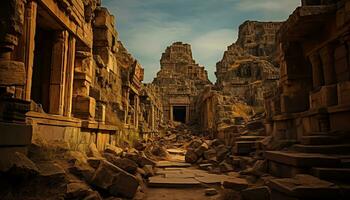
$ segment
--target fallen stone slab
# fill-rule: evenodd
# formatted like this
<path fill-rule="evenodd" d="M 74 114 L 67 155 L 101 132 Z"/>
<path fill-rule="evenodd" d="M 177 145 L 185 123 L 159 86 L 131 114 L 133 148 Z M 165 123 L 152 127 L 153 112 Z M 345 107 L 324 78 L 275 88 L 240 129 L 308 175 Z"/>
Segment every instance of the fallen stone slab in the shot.
<path fill-rule="evenodd" d="M 232 179 L 233 178 L 227 175 L 212 174 L 206 173 L 208 174 L 201 174 L 201 176 L 196 176 L 195 179 L 200 182 L 206 184 L 214 184 L 221 185 L 223 181 L 227 181 Z"/>
<path fill-rule="evenodd" d="M 240 191 L 246 189 L 248 187 L 248 183 L 245 179 L 237 178 L 231 178 L 233 179 L 223 181 L 223 187 L 227 189 L 234 189 L 232 190 Z"/>
<path fill-rule="evenodd" d="M 53 181 L 61 181 L 65 180 L 66 174 L 66 173 L 62 167 L 58 164 L 51 161 L 47 161 L 49 162 L 41 162 L 36 164 L 39 169 L 40 172 L 40 176 L 47 178 Z"/>
<path fill-rule="evenodd" d="M 34 162 L 31 161 L 28 157 L 21 153 L 17 152 L 16 151 L 13 155 L 7 158 L 3 157 L 0 157 L 0 172 L 11 172 L 11 175 L 25 176 L 30 175 L 35 175 L 39 174 L 39 170 Z"/>
<path fill-rule="evenodd" d="M 266 186 L 262 186 L 264 187 L 259 187 L 246 189 L 241 192 L 242 199 L 245 200 L 270 200 L 271 193 L 270 189 Z"/>
<path fill-rule="evenodd" d="M 93 177 L 91 183 L 93 185 L 104 190 L 108 190 L 112 195 L 120 195 L 127 198 L 132 198 L 135 194 L 139 185 L 138 181 L 137 181 L 136 177 L 130 174 L 118 167 L 107 161 L 103 160 L 100 164 Z"/>
<path fill-rule="evenodd" d="M 187 163 L 191 163 L 192 164 L 196 163 L 199 158 L 199 157 L 196 152 L 196 151 L 192 149 L 188 149 L 185 155 L 185 160 Z"/>
<path fill-rule="evenodd" d="M 165 161 L 160 161 L 156 163 L 156 167 L 161 168 L 180 168 L 178 167 L 184 168 L 189 167 L 192 165 L 188 163 L 177 162 Z"/>
<path fill-rule="evenodd" d="M 181 149 L 167 149 L 167 152 L 171 154 L 175 154 L 184 155 L 186 154 L 186 151 Z"/>
<path fill-rule="evenodd" d="M 303 174 L 299 174 L 292 178 L 272 179 L 268 182 L 268 186 L 272 189 L 287 195 L 289 196 L 306 199 L 336 199 L 340 198 L 340 190 L 337 186 L 330 182 L 319 179 L 310 175 Z"/>
<path fill-rule="evenodd" d="M 168 178 L 161 176 L 155 176 L 149 178 L 148 186 L 151 187 L 156 187 L 175 188 L 181 188 L 196 187 L 200 187 L 201 185 L 201 183 L 195 179 L 193 178 L 178 178 L 176 177 Z"/>
<path fill-rule="evenodd" d="M 83 182 L 75 182 L 67 184 L 67 188 L 66 197 L 71 199 L 76 198 L 80 199 L 90 195 L 90 194 L 92 191 L 88 185 L 87 185 Z"/>

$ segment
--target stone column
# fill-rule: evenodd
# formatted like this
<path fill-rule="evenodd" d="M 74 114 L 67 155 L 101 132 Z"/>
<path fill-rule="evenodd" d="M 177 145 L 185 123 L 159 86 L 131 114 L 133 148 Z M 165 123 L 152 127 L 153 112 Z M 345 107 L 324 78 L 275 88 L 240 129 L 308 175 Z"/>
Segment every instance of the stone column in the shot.
<path fill-rule="evenodd" d="M 320 87 L 324 85 L 323 71 L 322 69 L 321 60 L 319 55 L 318 52 L 313 54 L 309 57 L 310 62 L 312 65 L 313 87 L 316 88 Z"/>
<path fill-rule="evenodd" d="M 73 109 L 74 116 L 82 119 L 89 120 L 94 120 L 95 116 L 96 106 L 96 100 L 89 96 L 90 92 L 90 87 L 92 80 L 92 53 L 89 51 L 76 51 L 76 56 L 74 74 L 74 79 L 73 94 L 74 98 Z"/>
<path fill-rule="evenodd" d="M 9 0 L 1 2 L 0 13 L 0 78 L 0 96 L 7 96 L 14 97 L 16 87 L 24 87 L 25 83 L 25 70 L 24 63 L 13 60 L 12 54 L 15 48 L 18 44 L 18 39 L 21 35 L 23 33 L 25 4 L 27 2 L 24 0 Z"/>
<path fill-rule="evenodd" d="M 37 12 L 37 3 L 33 1 L 31 1 L 26 5 L 25 18 L 25 29 L 23 37 L 22 37 L 25 45 L 24 46 L 23 50 L 24 56 L 24 62 L 27 76 L 26 77 L 26 82 L 24 96 L 25 100 L 30 101 L 31 97 L 32 78 L 33 70 L 34 55 L 35 43 L 36 22 Z"/>
<path fill-rule="evenodd" d="M 320 50 L 320 55 L 322 63 L 323 69 L 324 79 L 325 85 L 330 85 L 336 83 L 336 78 L 334 66 L 334 50 L 332 46 L 326 46 Z"/>
<path fill-rule="evenodd" d="M 72 35 L 69 39 L 68 45 L 68 49 L 67 68 L 65 93 L 64 112 L 64 116 L 71 117 L 72 110 L 73 92 L 74 73 L 75 59 L 75 51 L 76 51 L 75 47 L 76 43 L 76 40 Z"/>
<path fill-rule="evenodd" d="M 51 70 L 50 83 L 50 95 L 49 97 L 50 101 L 49 112 L 50 114 L 63 115 L 64 108 L 65 94 L 65 84 L 67 64 L 68 44 L 68 38 L 69 36 L 68 31 L 58 31 L 55 36 L 55 41 L 52 50 Z"/>

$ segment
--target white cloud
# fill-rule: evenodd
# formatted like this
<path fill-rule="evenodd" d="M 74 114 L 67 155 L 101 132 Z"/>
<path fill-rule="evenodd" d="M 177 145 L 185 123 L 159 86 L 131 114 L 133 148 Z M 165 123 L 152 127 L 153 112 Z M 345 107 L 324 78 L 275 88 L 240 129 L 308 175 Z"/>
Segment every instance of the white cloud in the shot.
<path fill-rule="evenodd" d="M 275 13 L 284 13 L 289 14 L 295 8 L 300 5 L 301 0 L 241 0 L 234 5 L 235 9 L 242 11 L 256 11 L 268 13 L 271 15 Z"/>

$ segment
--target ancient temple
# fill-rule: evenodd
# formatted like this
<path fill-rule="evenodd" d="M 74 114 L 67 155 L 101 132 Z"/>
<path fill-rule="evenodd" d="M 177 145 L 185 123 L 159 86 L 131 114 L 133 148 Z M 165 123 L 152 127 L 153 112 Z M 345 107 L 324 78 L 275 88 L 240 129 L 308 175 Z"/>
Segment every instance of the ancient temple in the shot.
<path fill-rule="evenodd" d="M 153 84 L 160 88 L 161 100 L 163 105 L 164 119 L 166 121 L 177 121 L 187 123 L 194 119 L 194 114 L 195 110 L 194 101 L 195 97 L 202 91 L 206 85 L 211 84 L 208 78 L 207 72 L 203 67 L 196 63 L 192 56 L 191 46 L 188 44 L 184 44 L 180 42 L 176 42 L 169 46 L 162 55 L 160 62 L 161 70 L 157 73 L 157 77 L 153 80 Z"/>

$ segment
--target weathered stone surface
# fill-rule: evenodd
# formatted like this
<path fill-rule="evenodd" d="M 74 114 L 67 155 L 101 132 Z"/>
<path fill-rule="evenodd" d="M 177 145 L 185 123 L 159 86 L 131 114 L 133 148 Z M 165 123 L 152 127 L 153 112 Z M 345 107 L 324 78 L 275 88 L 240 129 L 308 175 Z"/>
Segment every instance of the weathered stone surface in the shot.
<path fill-rule="evenodd" d="M 303 174 L 299 174 L 294 177 L 295 178 L 273 179 L 268 183 L 269 187 L 287 195 L 300 198 L 319 199 L 327 199 L 332 198 L 336 199 L 340 197 L 340 192 L 339 188 L 330 182 L 324 181 L 312 176 Z"/>
<path fill-rule="evenodd" d="M 220 145 L 215 148 L 216 149 L 216 153 L 218 161 L 221 161 L 225 159 L 227 155 L 228 151 L 227 147 L 224 145 Z"/>
<path fill-rule="evenodd" d="M 244 179 L 239 178 L 236 178 L 232 179 L 223 181 L 223 186 L 224 188 L 231 189 L 239 191 L 246 189 L 248 186 L 248 182 Z"/>
<path fill-rule="evenodd" d="M 4 159 L 0 159 L 0 171 L 6 173 L 10 173 L 16 176 L 29 176 L 38 174 L 40 172 L 36 165 L 28 158 L 23 154 L 16 151 L 13 155 L 8 158 L 1 157 Z"/>
<path fill-rule="evenodd" d="M 112 163 L 118 167 L 132 174 L 135 174 L 137 170 L 138 165 L 133 161 L 129 159 L 125 158 L 121 158 L 114 160 Z"/>
<path fill-rule="evenodd" d="M 74 183 L 69 183 L 67 186 L 67 190 L 66 194 L 67 198 L 83 198 L 89 195 L 92 191 L 89 186 L 82 182 L 72 182 Z"/>
<path fill-rule="evenodd" d="M 214 188 L 207 188 L 209 189 L 205 189 L 205 195 L 208 196 L 213 196 L 218 194 L 218 191 Z"/>
<path fill-rule="evenodd" d="M 36 164 L 40 172 L 40 176 L 41 176 L 53 182 L 54 181 L 58 181 L 56 182 L 63 181 L 64 181 L 66 177 L 66 173 L 62 166 L 61 166 L 58 164 L 51 161 L 47 162 L 43 162 L 39 163 Z"/>
<path fill-rule="evenodd" d="M 102 160 L 103 159 L 91 157 L 87 159 L 87 163 L 92 167 L 95 169 L 97 169 L 99 165 Z"/>
<path fill-rule="evenodd" d="M 270 200 L 271 192 L 269 188 L 265 186 L 262 187 L 252 188 L 251 188 L 243 190 L 241 193 L 243 200 Z"/>
<path fill-rule="evenodd" d="M 69 171 L 73 174 L 84 180 L 88 182 L 90 182 L 95 172 L 95 169 L 93 168 L 88 164 L 84 162 L 76 162 L 73 166 L 69 168 Z"/>
<path fill-rule="evenodd" d="M 137 179 L 133 176 L 120 168 L 107 161 L 102 161 L 99 166 L 97 170 L 96 170 L 91 182 L 93 185 L 102 189 L 107 190 L 112 194 L 115 195 L 121 195 L 128 198 L 132 198 L 135 194 L 139 185 Z"/>
<path fill-rule="evenodd" d="M 196 163 L 199 157 L 198 156 L 194 150 L 190 149 L 188 149 L 185 155 L 185 160 L 187 163 L 191 163 L 192 164 Z"/>
<path fill-rule="evenodd" d="M 99 151 L 98 150 L 95 143 L 91 143 L 89 146 L 89 153 L 88 155 L 92 157 L 99 158 L 103 158 Z"/>
<path fill-rule="evenodd" d="M 123 151 L 124 150 L 120 148 L 112 145 L 107 145 L 104 151 L 104 152 L 113 154 L 117 156 L 118 156 L 122 155 Z"/>
<path fill-rule="evenodd" d="M 155 177 L 150 177 L 148 185 L 151 187 L 170 187 L 179 188 L 194 187 L 198 186 L 197 187 L 201 185 L 200 182 L 199 182 L 193 178 L 178 178 L 174 177 L 168 178 L 160 176 L 153 176 Z"/>

